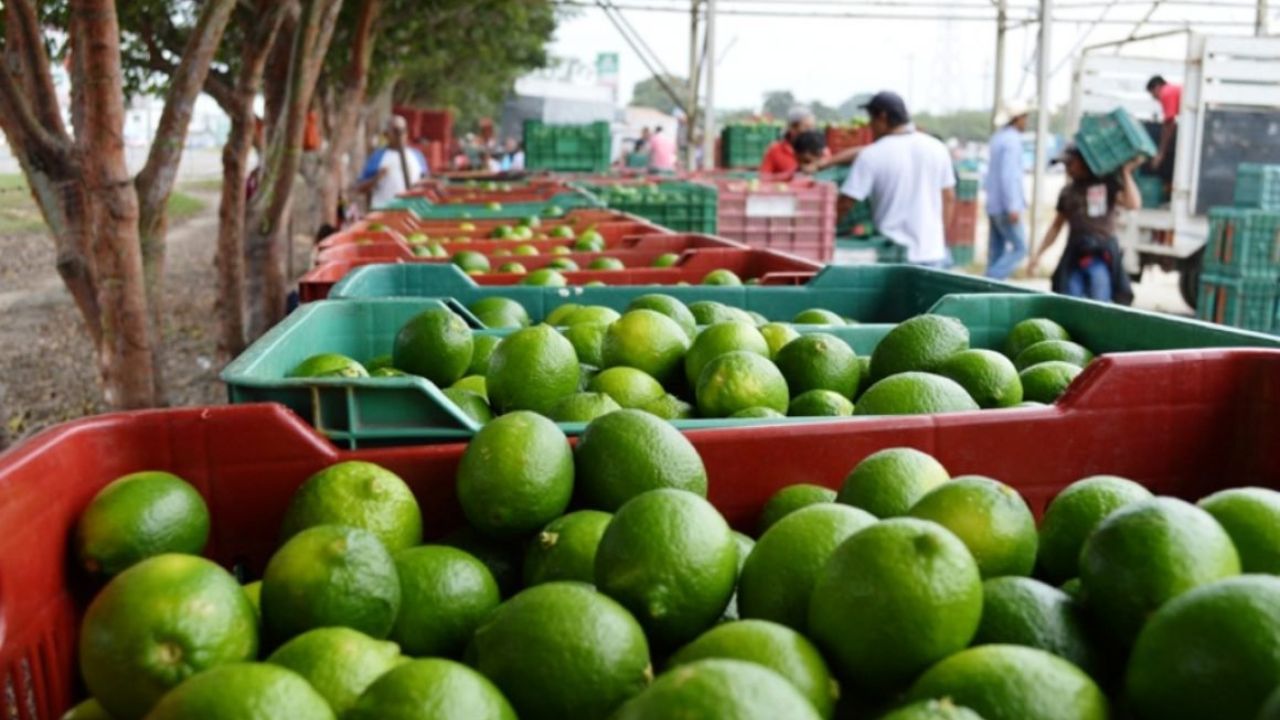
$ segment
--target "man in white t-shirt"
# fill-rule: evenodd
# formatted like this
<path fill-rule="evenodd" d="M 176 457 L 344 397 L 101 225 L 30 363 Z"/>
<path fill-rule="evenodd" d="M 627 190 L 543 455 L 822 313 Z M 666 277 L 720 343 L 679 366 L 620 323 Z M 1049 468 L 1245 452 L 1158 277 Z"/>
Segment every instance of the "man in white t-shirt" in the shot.
<path fill-rule="evenodd" d="M 949 151 L 942 142 L 914 128 L 904 101 L 896 94 L 888 91 L 876 94 L 864 107 L 868 111 L 875 142 L 860 151 L 841 190 L 836 217 L 844 217 L 859 202 L 870 202 L 877 230 L 894 242 L 907 248 L 908 263 L 942 267 L 946 262 L 945 231 L 954 207 L 956 182 Z"/>
<path fill-rule="evenodd" d="M 387 145 L 374 151 L 367 160 L 355 187 L 358 193 L 370 193 L 370 209 L 382 207 L 429 174 L 425 158 L 420 151 L 406 144 L 407 124 L 403 117 L 393 115 L 386 128 Z"/>

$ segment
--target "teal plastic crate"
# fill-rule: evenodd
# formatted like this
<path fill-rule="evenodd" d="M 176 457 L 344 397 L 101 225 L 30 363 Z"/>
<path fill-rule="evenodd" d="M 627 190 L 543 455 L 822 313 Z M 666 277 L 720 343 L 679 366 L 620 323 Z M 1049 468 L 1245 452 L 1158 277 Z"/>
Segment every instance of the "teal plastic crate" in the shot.
<path fill-rule="evenodd" d="M 674 231 L 713 234 L 717 231 L 718 192 L 715 186 L 696 182 L 678 181 L 661 181 L 652 184 L 636 185 L 604 185 L 582 184 L 578 187 L 601 202 L 605 207 L 638 216 Z"/>
<path fill-rule="evenodd" d="M 1273 279 L 1226 277 L 1209 274 L 1202 275 L 1197 305 L 1198 318 L 1211 322 L 1263 333 L 1280 333 L 1280 323 L 1276 320 L 1280 310 L 1280 283 Z"/>
<path fill-rule="evenodd" d="M 1204 270 L 1206 274 L 1227 278 L 1244 278 L 1274 280 L 1280 277 L 1280 211 L 1230 207 L 1215 207 L 1209 211 L 1209 235 L 1204 257 Z"/>
<path fill-rule="evenodd" d="M 857 237 L 849 236 L 837 237 L 833 262 L 838 265 L 862 266 L 879 263 L 905 263 L 907 258 L 907 248 L 881 235 L 875 234 L 873 228 L 871 235 Z"/>
<path fill-rule="evenodd" d="M 567 172 L 606 172 L 611 164 L 612 140 L 610 124 L 604 121 L 578 125 L 566 125 L 549 124 L 534 120 L 525 120 L 524 128 L 525 167 L 529 170 L 549 170 Z"/>
<path fill-rule="evenodd" d="M 1076 144 L 1090 169 L 1099 177 L 1109 175 L 1134 158 L 1140 156 L 1153 157 L 1158 151 L 1149 133 L 1121 107 L 1108 114 L 1097 116 L 1086 116 L 1082 119 L 1080 129 L 1075 135 Z"/>
<path fill-rule="evenodd" d="M 1162 207 L 1168 203 L 1168 199 L 1164 180 L 1157 176 L 1141 174 L 1135 177 L 1135 182 L 1140 192 L 1143 208 L 1152 209 Z"/>
<path fill-rule="evenodd" d="M 1266 209 L 1280 211 L 1280 165 L 1268 165 L 1253 163 L 1245 163 L 1238 166 L 1234 195 L 1234 202 L 1237 207 Z"/>
<path fill-rule="evenodd" d="M 571 192 L 561 193 L 546 201 L 502 203 L 496 208 L 485 204 L 434 204 L 425 198 L 416 196 L 397 198 L 377 209 L 382 210 L 410 210 L 421 220 L 460 219 L 489 219 L 518 218 L 536 215 L 546 217 L 556 217 L 571 209 L 601 207 L 601 201 L 585 192 L 577 190 Z"/>
<path fill-rule="evenodd" d="M 754 168 L 759 166 L 769 145 L 779 138 L 782 132 L 782 126 L 773 124 L 732 124 L 724 127 L 721 133 L 720 161 L 724 168 Z"/>
<path fill-rule="evenodd" d="M 957 181 L 955 193 L 958 201 L 972 201 L 978 198 L 981 185 L 981 180 L 978 176 L 968 173 L 962 173 Z"/>
<path fill-rule="evenodd" d="M 426 273 L 416 269 L 430 265 L 397 264 L 368 266 L 355 269 L 333 288 L 328 298 L 350 300 L 397 297 L 424 297 L 445 298 L 461 307 L 485 297 L 503 296 L 521 303 L 534 321 L 542 320 L 552 309 L 566 303 L 604 305 L 621 311 L 637 296 L 653 293 L 668 294 L 686 303 L 709 299 L 759 313 L 772 320 L 788 320 L 805 309 L 823 308 L 863 323 L 890 323 L 902 321 L 926 310 L 945 295 L 956 293 L 1014 293 L 1031 291 L 998 281 L 907 265 L 827 266 L 805 285 L 719 286 L 619 286 L 552 288 L 529 286 L 478 286 L 460 272 Z"/>
<path fill-rule="evenodd" d="M 948 249 L 951 254 L 951 259 L 952 265 L 959 268 L 963 268 L 970 265 L 974 262 L 975 254 L 975 248 L 971 245 L 957 245 L 955 246 L 948 246 Z"/>

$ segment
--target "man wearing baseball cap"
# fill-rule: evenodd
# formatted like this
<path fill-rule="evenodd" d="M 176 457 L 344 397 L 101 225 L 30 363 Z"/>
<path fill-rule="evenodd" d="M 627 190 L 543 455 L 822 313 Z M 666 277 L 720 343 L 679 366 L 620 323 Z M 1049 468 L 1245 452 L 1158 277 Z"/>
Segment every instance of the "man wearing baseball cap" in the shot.
<path fill-rule="evenodd" d="M 428 166 L 425 158 L 419 150 L 407 145 L 406 138 L 408 131 L 406 119 L 394 114 L 388 121 L 385 132 L 387 144 L 370 155 L 355 186 L 357 192 L 370 194 L 369 205 L 371 209 L 383 206 L 428 175 Z"/>
<path fill-rule="evenodd" d="M 945 231 L 954 207 L 956 179 L 949 151 L 941 141 L 915 129 L 903 98 L 886 90 L 875 95 L 863 106 L 870 116 L 870 126 L 875 140 L 871 145 L 861 149 L 842 188 L 837 209 L 837 217 L 844 217 L 858 202 L 871 202 L 876 228 L 895 243 L 907 248 L 907 262 L 914 264 L 939 267 L 946 265 Z"/>
<path fill-rule="evenodd" d="M 989 141 L 989 166 L 985 181 L 986 207 L 989 219 L 989 241 L 987 277 L 1006 280 L 1027 256 L 1027 240 L 1021 217 L 1027 206 L 1024 185 L 1024 152 L 1023 137 L 1032 107 L 1014 102 L 1003 105 L 997 117 L 998 129 Z"/>

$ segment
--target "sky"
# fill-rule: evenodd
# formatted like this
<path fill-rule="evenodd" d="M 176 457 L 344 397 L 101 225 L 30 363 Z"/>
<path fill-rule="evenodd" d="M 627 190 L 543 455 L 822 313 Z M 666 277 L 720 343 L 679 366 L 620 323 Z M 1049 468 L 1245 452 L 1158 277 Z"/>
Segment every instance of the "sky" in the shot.
<path fill-rule="evenodd" d="M 915 110 L 931 111 L 988 108 L 992 105 L 995 44 L 995 22 L 722 16 L 717 26 L 717 109 L 758 107 L 766 90 L 791 90 L 801 101 L 818 100 L 834 106 L 855 94 L 884 89 L 898 90 Z M 620 98 L 625 104 L 635 83 L 651 75 L 602 10 L 590 7 L 561 22 L 551 52 L 593 66 L 597 52 L 619 52 Z M 624 15 L 671 73 L 683 76 L 688 72 L 689 14 L 627 10 Z M 1070 96 L 1072 61 L 1079 47 L 1128 36 L 1133 25 L 1101 25 L 1091 29 L 1082 22 L 1059 22 L 1052 38 L 1051 67 L 1055 68 L 1050 95 L 1052 105 L 1066 103 Z M 1034 98 L 1036 26 L 1011 31 L 1007 39 L 1006 97 Z M 1252 10 L 1241 5 L 1249 0 L 1222 0 L 1235 6 L 1229 8 L 1161 7 L 1153 20 L 1203 20 L 1210 17 L 1252 20 Z M 1181 37 L 1147 43 L 1128 52 L 1157 57 L 1184 57 L 1187 42 Z M 1137 20 L 1151 7 L 1133 0 L 1118 0 L 1106 17 L 1118 20 Z M 1062 0 L 1082 4 L 1061 13 L 1085 20 L 1096 18 L 1102 11 L 1100 0 Z M 661 6 L 672 0 L 618 0 L 619 5 Z M 1238 34 L 1245 31 L 1216 28 L 1212 31 Z M 791 5 L 799 9 L 804 3 L 798 0 Z M 1149 31 L 1168 30 L 1165 25 Z"/>

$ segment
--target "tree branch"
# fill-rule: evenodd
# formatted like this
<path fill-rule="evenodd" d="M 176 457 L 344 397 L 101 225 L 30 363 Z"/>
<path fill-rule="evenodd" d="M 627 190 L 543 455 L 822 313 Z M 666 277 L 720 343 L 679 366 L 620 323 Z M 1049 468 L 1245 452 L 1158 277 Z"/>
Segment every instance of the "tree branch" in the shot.
<path fill-rule="evenodd" d="M 50 62 L 44 43 L 44 37 L 33 0 L 16 0 L 8 3 L 11 10 L 9 17 L 16 20 L 16 31 L 21 34 L 20 46 L 24 56 L 23 64 L 28 70 L 26 90 L 35 100 L 34 114 L 56 138 L 69 143 L 70 139 L 66 133 L 53 83 Z"/>
<path fill-rule="evenodd" d="M 51 166 L 65 163 L 71 145 L 64 128 L 52 87 L 52 81 L 42 43 L 38 49 L 31 48 L 28 24 L 33 20 L 35 11 L 29 0 L 11 0 L 5 7 L 7 21 L 4 42 L 5 67 L 0 67 L 0 101 L 4 104 L 10 132 L 20 133 L 22 138 L 10 138 L 12 146 L 20 145 L 30 150 L 34 161 Z M 9 68 L 26 69 L 25 82 L 21 84 Z M 48 119 L 47 104 L 53 103 L 55 120 Z M 42 42 L 37 34 L 36 43 Z M 44 61 L 41 73 L 41 56 Z"/>

